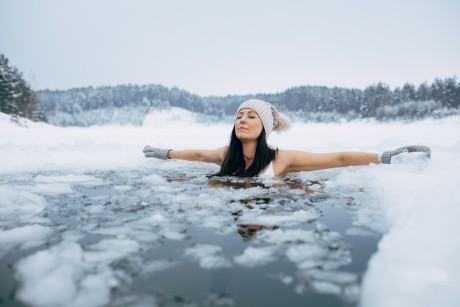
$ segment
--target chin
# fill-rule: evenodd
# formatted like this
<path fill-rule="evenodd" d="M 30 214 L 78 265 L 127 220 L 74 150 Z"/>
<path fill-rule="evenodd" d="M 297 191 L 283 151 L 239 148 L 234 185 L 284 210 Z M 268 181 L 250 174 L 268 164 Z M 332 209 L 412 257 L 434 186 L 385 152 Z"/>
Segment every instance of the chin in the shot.
<path fill-rule="evenodd" d="M 256 138 L 246 135 L 236 134 L 238 135 L 236 135 L 239 140 L 242 141 L 256 140 L 258 138 Z"/>
<path fill-rule="evenodd" d="M 247 136 L 241 133 L 237 132 L 236 135 L 237 138 L 241 140 L 244 139 L 248 138 L 247 137 Z"/>

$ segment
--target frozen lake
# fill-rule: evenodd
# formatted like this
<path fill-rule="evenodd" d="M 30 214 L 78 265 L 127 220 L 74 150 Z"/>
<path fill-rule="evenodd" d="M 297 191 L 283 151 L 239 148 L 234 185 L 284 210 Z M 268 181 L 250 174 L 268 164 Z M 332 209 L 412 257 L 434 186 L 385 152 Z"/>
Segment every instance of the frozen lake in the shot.
<path fill-rule="evenodd" d="M 216 178 L 211 176 L 218 166 L 185 161 L 145 159 L 141 151 L 144 145 L 174 148 L 214 148 L 226 145 L 231 127 L 227 125 L 210 126 L 176 122 L 150 121 L 143 127 L 58 128 L 29 122 L 27 129 L 11 123 L 0 113 L 0 304 L 15 306 L 297 306 L 457 306 L 460 302 L 460 244 L 458 240 L 460 209 L 460 118 L 403 123 L 387 123 L 295 124 L 290 132 L 270 136 L 269 143 L 280 148 L 322 152 L 338 150 L 382 151 L 410 144 L 424 144 L 431 147 L 433 154 L 431 162 L 404 155 L 393 165 L 376 165 L 291 174 L 283 178 L 261 179 Z"/>

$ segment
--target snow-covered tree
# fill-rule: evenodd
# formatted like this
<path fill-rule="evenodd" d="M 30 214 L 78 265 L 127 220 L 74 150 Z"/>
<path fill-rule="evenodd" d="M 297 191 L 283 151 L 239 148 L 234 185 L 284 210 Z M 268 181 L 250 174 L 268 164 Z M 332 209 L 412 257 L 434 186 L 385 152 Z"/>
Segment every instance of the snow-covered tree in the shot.
<path fill-rule="evenodd" d="M 3 54 L 0 54 L 0 112 L 11 114 L 16 121 L 18 117 L 23 117 L 35 120 L 47 121 L 43 113 L 38 108 L 37 101 L 37 97 L 25 80 L 22 78 L 22 74 L 14 67 L 9 67 L 8 60 Z"/>

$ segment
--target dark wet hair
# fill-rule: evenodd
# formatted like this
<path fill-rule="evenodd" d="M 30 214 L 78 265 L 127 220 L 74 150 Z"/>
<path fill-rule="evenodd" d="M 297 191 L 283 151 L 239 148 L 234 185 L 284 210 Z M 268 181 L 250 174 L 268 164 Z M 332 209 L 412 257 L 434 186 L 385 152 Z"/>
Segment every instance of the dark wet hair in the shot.
<path fill-rule="evenodd" d="M 241 140 L 238 139 L 235 132 L 235 127 L 233 127 L 228 149 L 220 170 L 215 176 L 228 176 L 251 177 L 259 175 L 262 170 L 265 169 L 276 156 L 277 150 L 269 147 L 266 141 L 266 136 L 265 129 L 263 129 L 257 141 L 256 153 L 253 162 L 250 167 L 246 169 L 246 164 L 244 159 Z"/>

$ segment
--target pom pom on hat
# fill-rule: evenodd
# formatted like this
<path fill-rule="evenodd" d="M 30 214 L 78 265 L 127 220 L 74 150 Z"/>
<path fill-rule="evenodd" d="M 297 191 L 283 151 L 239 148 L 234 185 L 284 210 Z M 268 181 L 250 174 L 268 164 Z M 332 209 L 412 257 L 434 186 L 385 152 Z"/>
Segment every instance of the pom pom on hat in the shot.
<path fill-rule="evenodd" d="M 257 113 L 263 124 L 265 131 L 267 138 L 271 132 L 274 131 L 280 132 L 288 130 L 291 126 L 289 118 L 285 116 L 280 114 L 274 106 L 269 103 L 262 100 L 256 99 L 249 99 L 251 100 L 244 101 L 237 110 L 237 114 L 243 109 L 247 108 L 253 110 Z"/>
<path fill-rule="evenodd" d="M 291 127 L 291 123 L 290 119 L 286 116 L 282 114 L 278 113 L 278 122 L 276 126 L 275 126 L 273 130 L 279 133 L 280 132 L 284 132 L 290 129 Z"/>

